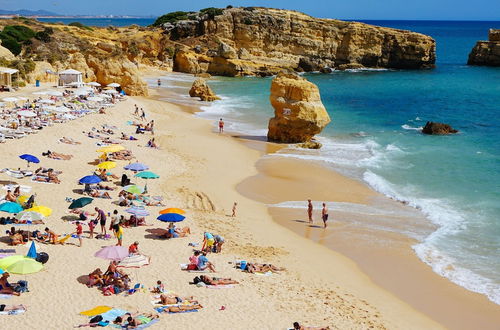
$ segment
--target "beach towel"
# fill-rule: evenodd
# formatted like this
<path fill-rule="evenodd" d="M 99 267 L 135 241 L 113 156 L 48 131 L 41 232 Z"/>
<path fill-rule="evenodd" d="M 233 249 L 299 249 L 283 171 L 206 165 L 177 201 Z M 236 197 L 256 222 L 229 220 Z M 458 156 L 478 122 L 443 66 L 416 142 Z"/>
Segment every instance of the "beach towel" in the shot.
<path fill-rule="evenodd" d="M 180 264 L 180 266 L 181 270 L 186 271 L 192 273 L 208 273 L 209 271 L 208 269 L 204 270 L 191 270 L 187 269 L 189 264 Z"/>
<path fill-rule="evenodd" d="M 228 284 L 224 285 L 207 285 L 204 287 L 211 289 L 219 289 L 232 288 L 236 285 L 232 284 Z"/>
<path fill-rule="evenodd" d="M 86 311 L 80 312 L 81 315 L 89 316 L 90 317 L 95 316 L 109 311 L 113 308 L 106 306 L 98 306 L 94 308 Z"/>
<path fill-rule="evenodd" d="M 35 175 L 36 176 L 32 176 L 31 181 L 38 183 L 47 184 L 54 184 L 54 182 L 48 182 L 46 181 L 48 178 L 47 176 L 43 176 Z M 43 179 L 44 181 L 39 181 L 36 179 Z"/>
<path fill-rule="evenodd" d="M 0 315 L 18 315 L 23 313 L 27 310 L 23 309 L 15 309 L 17 310 L 6 311 L 2 311 L 1 310 Z"/>
<path fill-rule="evenodd" d="M 147 323 L 142 324 L 135 328 L 136 329 L 144 329 L 160 321 L 158 320 L 160 319 L 155 319 L 151 320 Z"/>
<path fill-rule="evenodd" d="M 66 235 L 66 236 L 62 238 L 57 241 L 59 243 L 64 243 L 71 237 L 70 235 Z"/>
<path fill-rule="evenodd" d="M 113 322 L 117 317 L 122 316 L 127 313 L 127 311 L 115 308 L 112 309 L 106 312 L 100 314 L 103 318 L 102 322 L 103 321 L 106 321 Z"/>
<path fill-rule="evenodd" d="M 176 311 L 175 312 L 171 311 L 166 312 L 165 309 L 166 309 L 169 307 L 167 306 L 163 307 L 159 307 L 154 309 L 159 313 L 163 313 L 165 312 L 169 314 L 187 313 L 192 312 L 198 312 L 198 310 L 196 309 L 192 310 Z"/>
<path fill-rule="evenodd" d="M 14 296 L 13 295 L 7 294 L 0 294 L 0 299 L 10 299 Z"/>

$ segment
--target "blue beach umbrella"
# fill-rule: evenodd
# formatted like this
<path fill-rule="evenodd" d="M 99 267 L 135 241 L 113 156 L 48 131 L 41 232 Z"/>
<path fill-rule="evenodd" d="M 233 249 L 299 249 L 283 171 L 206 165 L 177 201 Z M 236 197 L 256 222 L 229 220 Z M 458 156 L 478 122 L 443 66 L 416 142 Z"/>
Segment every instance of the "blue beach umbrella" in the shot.
<path fill-rule="evenodd" d="M 184 220 L 185 218 L 184 216 L 176 213 L 164 213 L 166 214 L 162 214 L 156 219 L 165 222 L 180 222 Z"/>
<path fill-rule="evenodd" d="M 94 184 L 98 183 L 102 181 L 98 176 L 94 175 L 88 175 L 90 176 L 86 176 L 80 179 L 79 182 L 82 184 Z"/>
<path fill-rule="evenodd" d="M 28 168 L 30 163 L 39 163 L 40 161 L 37 157 L 30 154 L 23 154 L 18 157 L 20 158 L 27 161 L 28 163 Z"/>
<path fill-rule="evenodd" d="M 137 171 L 141 171 L 148 170 L 149 168 L 148 166 L 142 163 L 137 162 L 135 163 L 129 164 L 125 166 L 124 165 L 124 169 L 128 170 Z"/>
<path fill-rule="evenodd" d="M 32 241 L 32 243 L 27 254 L 27 258 L 28 257 L 35 259 L 36 259 L 37 255 L 36 247 L 34 241 Z"/>
<path fill-rule="evenodd" d="M 17 203 L 11 202 L 7 202 L 0 204 L 0 211 L 6 212 L 9 213 L 18 213 L 22 211 L 23 211 L 23 209 L 21 205 Z"/>

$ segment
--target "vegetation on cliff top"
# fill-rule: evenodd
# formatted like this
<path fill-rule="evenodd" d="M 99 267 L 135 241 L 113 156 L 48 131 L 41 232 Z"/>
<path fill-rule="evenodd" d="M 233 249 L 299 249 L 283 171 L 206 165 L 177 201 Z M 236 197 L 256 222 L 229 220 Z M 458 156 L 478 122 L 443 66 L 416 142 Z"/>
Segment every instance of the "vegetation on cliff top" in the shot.
<path fill-rule="evenodd" d="M 30 39 L 34 37 L 36 33 L 31 29 L 25 26 L 19 25 L 7 25 L 0 33 L 0 40 L 2 40 L 2 46 L 8 49 L 16 56 L 20 54 L 22 49 L 22 44 L 30 44 Z"/>
<path fill-rule="evenodd" d="M 221 8 L 210 7 L 202 9 L 198 12 L 189 12 L 179 11 L 171 12 L 161 16 L 156 19 L 152 26 L 160 26 L 166 23 L 174 23 L 183 20 L 196 19 L 197 15 L 195 14 L 207 15 L 212 20 L 215 16 L 222 15 L 224 10 Z"/>

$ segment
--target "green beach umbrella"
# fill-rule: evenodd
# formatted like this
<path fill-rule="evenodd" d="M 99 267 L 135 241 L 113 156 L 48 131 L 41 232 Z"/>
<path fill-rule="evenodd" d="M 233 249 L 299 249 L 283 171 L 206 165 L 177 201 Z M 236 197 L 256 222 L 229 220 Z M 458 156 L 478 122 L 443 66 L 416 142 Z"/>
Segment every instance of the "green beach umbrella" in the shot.
<path fill-rule="evenodd" d="M 136 185 L 127 185 L 129 186 L 125 186 L 124 189 L 126 191 L 133 194 L 139 194 L 143 193 L 144 189 L 144 188 L 141 187 Z"/>
<path fill-rule="evenodd" d="M 133 175 L 136 177 L 146 179 L 156 179 L 160 177 L 160 176 L 150 171 L 143 171 Z"/>
<path fill-rule="evenodd" d="M 11 256 L 0 259 L 0 268 L 5 270 L 7 267 L 20 260 L 24 258 L 24 256 L 22 255 L 13 255 L 15 256 Z"/>
<path fill-rule="evenodd" d="M 75 200 L 70 204 L 69 209 L 72 209 L 81 208 L 89 204 L 93 201 L 93 198 L 87 197 L 83 197 Z"/>
<path fill-rule="evenodd" d="M 35 260 L 31 258 L 23 256 L 21 259 L 19 259 L 7 267 L 3 269 L 7 272 L 15 274 L 21 274 L 21 275 L 39 272 L 39 271 L 43 269 L 43 265 Z"/>

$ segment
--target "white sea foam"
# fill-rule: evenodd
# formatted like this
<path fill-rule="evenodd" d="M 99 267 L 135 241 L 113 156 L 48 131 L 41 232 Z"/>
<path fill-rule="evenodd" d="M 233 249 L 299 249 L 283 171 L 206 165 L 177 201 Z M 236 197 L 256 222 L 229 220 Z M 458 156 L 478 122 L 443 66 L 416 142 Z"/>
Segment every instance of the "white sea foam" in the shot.
<path fill-rule="evenodd" d="M 422 127 L 413 127 L 409 125 L 405 124 L 404 123 L 401 127 L 406 130 L 413 130 L 420 131 L 424 128 Z"/>

